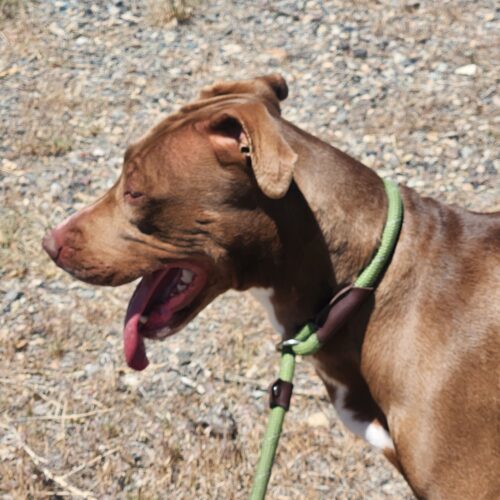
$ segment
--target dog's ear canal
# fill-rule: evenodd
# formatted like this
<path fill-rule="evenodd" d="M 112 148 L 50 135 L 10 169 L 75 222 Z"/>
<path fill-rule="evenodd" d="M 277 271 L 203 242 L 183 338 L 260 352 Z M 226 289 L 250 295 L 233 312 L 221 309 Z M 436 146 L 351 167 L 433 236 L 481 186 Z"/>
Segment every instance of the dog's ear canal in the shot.
<path fill-rule="evenodd" d="M 283 136 L 276 120 L 262 103 L 255 102 L 233 107 L 222 112 L 210 121 L 208 133 L 218 159 L 224 164 L 243 162 L 249 157 L 257 183 L 260 188 L 268 197 L 276 199 L 283 197 L 287 192 L 292 181 L 297 156 Z"/>

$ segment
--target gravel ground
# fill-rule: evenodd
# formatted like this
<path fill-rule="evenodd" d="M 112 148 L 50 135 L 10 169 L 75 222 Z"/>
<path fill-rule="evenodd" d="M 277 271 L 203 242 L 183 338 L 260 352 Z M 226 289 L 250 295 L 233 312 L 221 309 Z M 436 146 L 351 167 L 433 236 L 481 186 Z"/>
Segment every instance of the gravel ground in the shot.
<path fill-rule="evenodd" d="M 231 292 L 216 301 L 179 335 L 149 348 L 152 365 L 143 373 L 132 373 L 124 364 L 121 349 L 121 324 L 132 285 L 116 289 L 97 289 L 75 281 L 54 267 L 39 250 L 43 231 L 101 194 L 117 177 L 126 145 L 166 114 L 196 96 L 201 86 L 217 79 L 232 79 L 279 71 L 287 77 L 291 96 L 284 106 L 285 117 L 375 168 L 380 173 L 443 200 L 479 210 L 500 209 L 498 139 L 499 13 L 493 1 L 268 1 L 196 3 L 185 21 L 167 20 L 160 0 L 95 2 L 74 0 L 43 2 L 11 0 L 0 5 L 21 6 L 14 18 L 0 18 L 0 357 L 0 494 L 2 498 L 80 497 L 99 498 L 246 498 L 267 414 L 264 387 L 275 378 L 278 359 L 273 347 L 277 337 L 251 298 Z M 298 364 L 297 393 L 287 421 L 270 490 L 270 499 L 347 499 L 412 498 L 408 488 L 387 462 L 342 427 L 309 363 Z"/>

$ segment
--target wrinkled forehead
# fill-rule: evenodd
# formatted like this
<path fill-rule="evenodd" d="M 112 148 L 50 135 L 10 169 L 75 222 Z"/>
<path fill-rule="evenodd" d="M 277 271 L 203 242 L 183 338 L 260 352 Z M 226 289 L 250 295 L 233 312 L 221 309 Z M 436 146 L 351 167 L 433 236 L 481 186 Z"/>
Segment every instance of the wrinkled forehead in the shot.
<path fill-rule="evenodd" d="M 257 96 L 246 94 L 232 94 L 200 99 L 186 105 L 181 108 L 175 113 L 165 118 L 159 123 L 152 128 L 140 139 L 127 147 L 124 157 L 124 165 L 134 160 L 138 160 L 145 156 L 148 152 L 171 134 L 191 124 L 208 120 L 217 114 L 232 106 L 259 101 Z"/>

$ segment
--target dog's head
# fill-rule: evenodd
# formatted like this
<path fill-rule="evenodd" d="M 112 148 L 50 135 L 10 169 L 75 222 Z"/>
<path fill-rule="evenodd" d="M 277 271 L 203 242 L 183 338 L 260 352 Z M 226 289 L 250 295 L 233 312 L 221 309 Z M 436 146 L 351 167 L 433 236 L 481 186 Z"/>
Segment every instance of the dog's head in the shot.
<path fill-rule="evenodd" d="M 280 114 L 279 101 L 287 97 L 287 86 L 282 76 L 272 75 L 251 80 L 216 84 L 202 91 L 199 99 L 163 121 L 126 151 L 122 174 L 115 185 L 93 205 L 76 213 L 46 235 L 44 239 L 44 248 L 59 266 L 81 280 L 100 285 L 119 285 L 142 277 L 128 307 L 124 329 L 125 355 L 130 366 L 140 370 L 147 365 L 143 337 L 163 337 L 178 331 L 218 295 L 230 288 L 243 289 L 265 282 L 266 264 L 270 258 L 279 259 L 281 243 L 269 206 L 282 200 L 289 190 L 297 156 L 285 139 Z"/>

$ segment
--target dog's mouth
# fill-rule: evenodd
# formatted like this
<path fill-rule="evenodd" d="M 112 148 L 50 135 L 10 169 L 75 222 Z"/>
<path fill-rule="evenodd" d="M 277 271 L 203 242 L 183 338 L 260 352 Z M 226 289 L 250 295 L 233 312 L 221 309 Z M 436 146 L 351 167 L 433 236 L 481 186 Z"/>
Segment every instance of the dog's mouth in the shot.
<path fill-rule="evenodd" d="M 144 337 L 151 338 L 164 338 L 176 332 L 185 321 L 195 311 L 194 302 L 204 288 L 207 282 L 207 274 L 205 270 L 195 264 L 182 262 L 182 265 L 174 264 L 144 276 L 138 285 L 131 298 L 126 315 L 123 336 L 125 357 L 128 365 L 135 370 L 143 370 L 148 364 L 144 341 Z"/>

